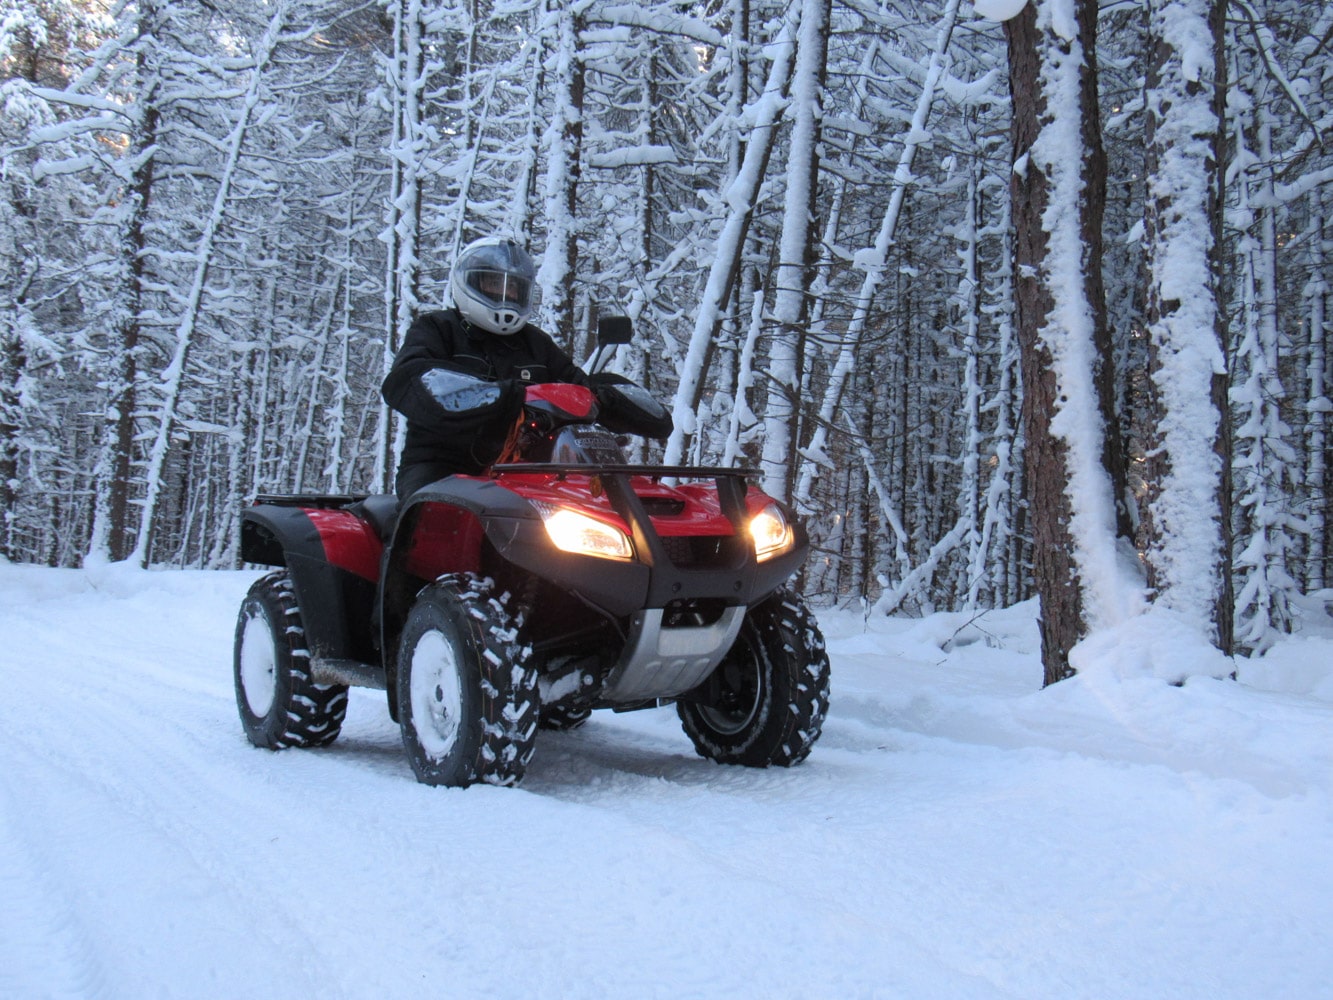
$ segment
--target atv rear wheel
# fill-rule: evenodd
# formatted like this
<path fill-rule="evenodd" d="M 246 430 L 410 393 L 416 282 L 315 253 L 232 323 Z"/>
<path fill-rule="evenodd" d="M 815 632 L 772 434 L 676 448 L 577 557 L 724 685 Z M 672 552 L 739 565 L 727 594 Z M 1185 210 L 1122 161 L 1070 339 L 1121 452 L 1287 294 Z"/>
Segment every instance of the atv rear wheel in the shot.
<path fill-rule="evenodd" d="M 490 582 L 465 573 L 443 577 L 420 592 L 403 628 L 398 655 L 396 691 L 403 742 L 416 777 L 421 783 L 462 787 L 478 782 L 511 786 L 521 779 L 533 751 L 538 719 L 537 672 L 527 666 L 528 648 L 518 644 L 512 619 L 502 600 L 492 596 Z"/>
<path fill-rule="evenodd" d="M 748 611 L 734 645 L 708 679 L 677 702 L 678 714 L 698 753 L 719 762 L 757 767 L 795 765 L 806 758 L 819 736 L 828 706 L 829 663 L 818 624 L 800 596 L 786 586 Z"/>
<path fill-rule="evenodd" d="M 238 619 L 234 650 L 234 679 L 238 708 L 245 734 L 254 746 L 272 749 L 322 746 L 333 742 L 339 734 L 347 706 L 347 685 L 318 684 L 313 681 L 301 616 L 290 577 L 284 569 L 267 575 L 254 583 L 243 602 Z"/>

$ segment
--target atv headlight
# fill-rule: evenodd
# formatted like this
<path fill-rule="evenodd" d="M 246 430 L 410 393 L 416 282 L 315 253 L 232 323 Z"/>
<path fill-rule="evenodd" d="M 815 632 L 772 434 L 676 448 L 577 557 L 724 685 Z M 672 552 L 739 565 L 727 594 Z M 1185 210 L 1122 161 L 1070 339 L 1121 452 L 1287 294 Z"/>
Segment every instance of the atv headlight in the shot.
<path fill-rule="evenodd" d="M 788 551 L 794 543 L 794 534 L 780 508 L 772 503 L 751 519 L 750 532 L 754 543 L 757 560 L 762 562 Z"/>
<path fill-rule="evenodd" d="M 633 559 L 633 550 L 627 535 L 619 528 L 568 508 L 539 506 L 548 535 L 555 546 L 562 551 L 605 558 L 627 560 Z"/>

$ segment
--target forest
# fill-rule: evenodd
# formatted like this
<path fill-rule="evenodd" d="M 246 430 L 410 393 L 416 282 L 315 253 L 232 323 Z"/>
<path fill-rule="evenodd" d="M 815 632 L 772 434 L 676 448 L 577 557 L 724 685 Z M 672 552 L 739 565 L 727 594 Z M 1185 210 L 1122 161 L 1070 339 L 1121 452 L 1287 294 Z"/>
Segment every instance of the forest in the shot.
<path fill-rule="evenodd" d="M 1059 679 L 1078 633 L 1119 620 L 1149 600 L 1187 616 L 1222 650 L 1261 651 L 1291 625 L 1291 597 L 1333 587 L 1327 515 L 1333 187 L 1333 5 L 1272 0 L 706 0 L 0 0 L 0 559 L 60 566 L 124 560 L 146 566 L 235 567 L 239 510 L 258 492 L 388 493 L 402 430 L 378 386 L 413 315 L 443 305 L 451 256 L 476 235 L 509 233 L 540 257 L 541 324 L 576 359 L 587 358 L 599 315 L 629 315 L 637 335 L 615 365 L 671 405 L 677 429 L 665 443 L 631 442 L 635 459 L 757 467 L 764 488 L 799 511 L 815 544 L 802 581 L 807 594 L 881 613 L 1005 607 L 1041 591 L 1047 680 Z"/>

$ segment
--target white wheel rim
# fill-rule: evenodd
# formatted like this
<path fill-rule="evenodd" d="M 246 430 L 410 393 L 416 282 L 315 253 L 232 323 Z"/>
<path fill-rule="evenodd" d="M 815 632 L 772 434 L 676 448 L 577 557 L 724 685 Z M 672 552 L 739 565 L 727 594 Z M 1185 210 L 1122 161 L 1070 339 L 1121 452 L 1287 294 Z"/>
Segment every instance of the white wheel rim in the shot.
<path fill-rule="evenodd" d="M 258 718 L 266 716 L 272 707 L 276 696 L 276 657 L 272 628 L 263 612 L 256 611 L 247 618 L 242 636 L 240 656 L 240 676 L 246 702 L 251 712 Z"/>
<path fill-rule="evenodd" d="M 410 693 L 412 720 L 418 742 L 429 759 L 439 761 L 448 755 L 457 742 L 462 719 L 462 681 L 453 644 L 440 631 L 428 631 L 419 638 L 412 652 L 410 664 Z"/>

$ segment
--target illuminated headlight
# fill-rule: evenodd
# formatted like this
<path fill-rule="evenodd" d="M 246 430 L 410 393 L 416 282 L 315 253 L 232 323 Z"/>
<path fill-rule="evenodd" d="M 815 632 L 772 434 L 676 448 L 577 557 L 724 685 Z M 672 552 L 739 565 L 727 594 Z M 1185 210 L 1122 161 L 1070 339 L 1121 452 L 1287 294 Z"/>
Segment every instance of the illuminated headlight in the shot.
<path fill-rule="evenodd" d="M 633 550 L 626 534 L 618 528 L 568 508 L 539 505 L 547 533 L 554 545 L 562 551 L 605 558 L 626 560 L 633 559 Z"/>
<path fill-rule="evenodd" d="M 752 518 L 750 528 L 758 561 L 762 562 L 788 551 L 794 543 L 794 535 L 781 510 L 775 505 L 770 505 Z"/>

